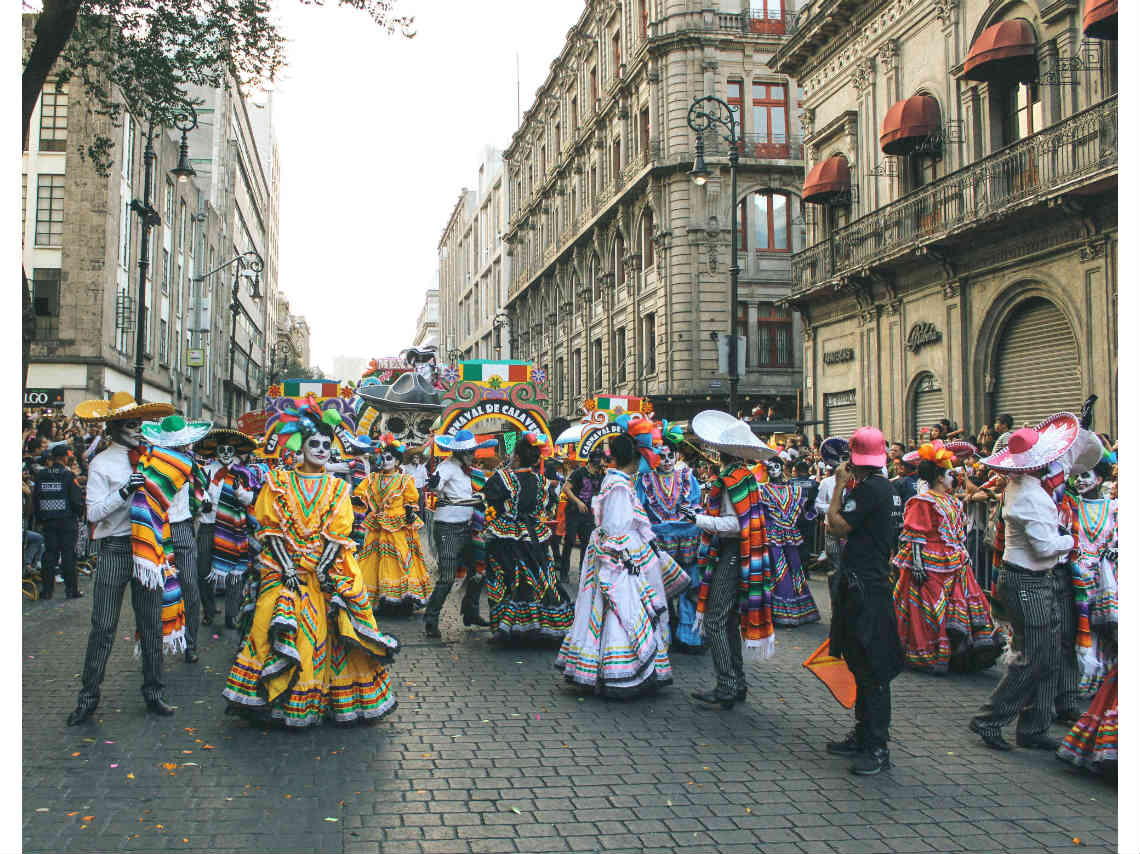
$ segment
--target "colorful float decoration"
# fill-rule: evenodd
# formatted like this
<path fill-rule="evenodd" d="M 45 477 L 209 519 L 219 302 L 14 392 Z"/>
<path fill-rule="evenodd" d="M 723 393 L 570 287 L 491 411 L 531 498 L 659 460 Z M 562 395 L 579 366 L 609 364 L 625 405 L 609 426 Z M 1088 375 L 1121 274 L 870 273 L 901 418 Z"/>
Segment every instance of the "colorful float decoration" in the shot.
<path fill-rule="evenodd" d="M 343 456 L 348 456 L 355 433 L 356 417 L 353 386 L 334 380 L 301 380 L 284 380 L 269 387 L 267 394 L 267 403 L 262 413 L 266 439 L 261 449 L 261 455 L 268 458 L 281 456 L 296 431 L 297 412 L 310 401 L 323 413 L 331 413 L 325 422 L 333 425 L 334 449 Z M 293 451 L 299 450 L 299 439 L 293 443 L 298 445 Z"/>
<path fill-rule="evenodd" d="M 451 436 L 464 429 L 479 433 L 474 425 L 489 421 L 505 422 L 518 431 L 504 431 L 502 435 L 505 453 L 511 454 L 517 433 L 534 432 L 548 436 L 548 454 L 554 453 L 549 438 L 548 415 L 544 405 L 548 398 L 545 388 L 546 376 L 543 370 L 523 361 L 472 360 L 445 367 L 440 374 L 447 385 L 442 397 L 443 411 L 437 433 Z"/>
<path fill-rule="evenodd" d="M 627 414 L 631 422 L 642 420 L 653 420 L 653 407 L 648 399 L 638 397 L 607 395 L 588 399 L 583 406 L 585 413 L 582 420 L 580 434 L 574 450 L 574 458 L 583 462 L 609 438 L 623 432 L 624 428 L 615 423 L 618 418 Z"/>
<path fill-rule="evenodd" d="M 355 409 L 360 432 L 375 438 L 387 432 L 413 449 L 421 447 L 431 439 L 435 422 L 442 410 L 441 397 L 445 385 L 441 382 L 434 347 L 414 348 L 403 350 L 398 356 L 372 359 L 355 388 Z"/>

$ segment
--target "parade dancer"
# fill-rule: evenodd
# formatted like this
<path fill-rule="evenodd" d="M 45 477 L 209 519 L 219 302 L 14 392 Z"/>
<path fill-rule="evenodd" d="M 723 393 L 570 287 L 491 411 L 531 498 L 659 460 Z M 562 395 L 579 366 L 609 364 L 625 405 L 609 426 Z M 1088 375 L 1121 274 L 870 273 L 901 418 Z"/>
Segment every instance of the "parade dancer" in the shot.
<path fill-rule="evenodd" d="M 898 630 L 906 662 L 911 668 L 939 674 L 976 671 L 992 666 L 1004 648 L 1004 637 L 994 623 L 988 600 L 977 582 L 966 545 L 965 515 L 960 501 L 951 494 L 955 456 L 937 440 L 903 457 L 909 463 L 917 462 L 918 476 L 928 487 L 905 504 L 898 550 L 892 563 L 899 574 L 893 591 Z"/>
<path fill-rule="evenodd" d="M 600 491 L 592 499 L 595 524 L 583 560 L 573 623 L 554 662 L 569 682 L 610 698 L 626 698 L 651 693 L 672 682 L 672 669 L 668 654 L 667 598 L 689 587 L 689 576 L 667 553 L 652 548 L 654 532 L 644 509 L 638 500 L 632 480 L 643 459 L 652 466 L 656 461 L 648 422 L 630 423 L 627 416 L 618 419 L 626 431 L 608 440 L 615 467 L 606 472 Z"/>
<path fill-rule="evenodd" d="M 489 622 L 479 615 L 479 597 L 485 579 L 474 571 L 475 562 L 472 541 L 471 522 L 475 506 L 482 501 L 474 496 L 472 485 L 473 454 L 476 449 L 495 446 L 496 440 L 478 441 L 473 433 L 467 430 L 460 430 L 454 436 L 440 435 L 435 440 L 437 447 L 451 455 L 440 463 L 428 483 L 438 496 L 433 525 L 434 548 L 438 561 L 439 573 L 437 582 L 425 609 L 425 633 L 428 638 L 439 639 L 441 635 L 438 625 L 442 608 L 456 580 L 456 574 L 461 563 L 468 568 L 465 593 L 460 608 L 464 626 L 490 626 Z"/>
<path fill-rule="evenodd" d="M 1047 481 L 1053 462 L 1077 475 L 1097 464 L 1102 450 L 1096 437 L 1081 429 L 1075 415 L 1060 412 L 1033 428 L 1023 428 L 1012 433 L 1004 449 L 980 461 L 983 466 L 1011 475 L 1003 496 L 1002 515 L 1004 526 L 1002 565 L 995 591 L 1013 631 L 1012 646 L 1017 653 L 1001 682 L 968 726 L 981 737 L 985 746 L 998 750 L 1012 749 L 1002 736 L 1000 728 L 1017 717 L 1017 744 L 1022 747 L 1056 750 L 1059 744 L 1048 735 L 1061 669 L 1063 623 L 1076 618 L 1062 614 L 1053 577 L 1058 563 L 1065 562 L 1075 544 L 1073 534 L 1061 526 L 1061 516 Z"/>
<path fill-rule="evenodd" d="M 370 473 L 355 489 L 353 496 L 364 509 L 365 546 L 358 552 L 358 560 L 374 611 L 388 610 L 407 616 L 427 602 L 429 579 L 419 545 L 419 531 L 423 524 L 416 514 L 420 497 L 411 475 L 398 470 L 407 446 L 388 433 L 381 436 L 377 443 L 381 471 Z"/>
<path fill-rule="evenodd" d="M 199 660 L 197 637 L 201 614 L 201 607 L 197 575 L 197 547 L 194 528 L 194 517 L 201 509 L 210 507 L 206 495 L 207 475 L 195 461 L 191 479 L 177 492 L 169 508 L 169 518 L 179 585 L 185 608 L 185 662 L 194 663 Z M 171 415 L 159 422 L 145 422 L 142 426 L 143 437 L 153 445 L 170 448 L 192 458 L 191 447 L 209 433 L 213 423 L 208 421 L 187 421 L 179 415 Z"/>
<path fill-rule="evenodd" d="M 771 603 L 772 571 L 758 482 L 745 461 L 759 462 L 776 456 L 776 451 L 757 438 L 748 424 L 724 412 L 705 410 L 693 418 L 691 428 L 701 442 L 719 452 L 722 467 L 711 483 L 706 501 L 706 513 L 694 515 L 694 522 L 702 532 L 699 560 L 703 573 L 693 630 L 704 633 L 712 654 L 716 685 L 712 690 L 693 692 L 692 696 L 712 708 L 727 710 L 748 697 L 743 657 L 746 649 L 750 658 L 769 659 L 775 650 Z"/>
<path fill-rule="evenodd" d="M 131 602 L 140 639 L 143 680 L 142 692 L 149 713 L 172 716 L 175 709 L 164 701 L 162 677 L 162 574 L 150 571 L 135 558 L 132 522 L 132 501 L 147 479 L 135 467 L 145 451 L 141 431 L 142 419 L 172 415 L 173 406 L 163 403 L 138 404 L 130 394 L 118 391 L 108 400 L 85 401 L 76 407 L 76 416 L 84 421 L 104 421 L 111 440 L 110 447 L 96 455 L 89 466 L 86 501 L 88 521 L 95 525 L 93 538 L 101 541 L 95 574 L 90 632 L 84 661 L 82 681 L 76 708 L 69 714 L 67 725 L 76 725 L 89 719 L 97 708 L 106 665 L 114 643 L 124 593 L 128 584 L 131 588 Z"/>
<path fill-rule="evenodd" d="M 314 726 L 327 717 L 339 724 L 378 721 L 396 708 L 387 667 L 400 647 L 396 639 L 377 630 L 350 536 L 353 518 L 349 486 L 323 470 L 332 452 L 334 410 L 322 414 L 314 405 L 300 409 L 297 429 L 302 439 L 302 463 L 296 468 L 271 471 L 252 512 L 259 525 L 256 535 L 263 547 L 258 560 L 260 581 L 251 629 L 228 675 L 223 695 L 230 702 L 230 712 L 296 727 Z"/>
<path fill-rule="evenodd" d="M 546 435 L 529 432 L 520 435 L 516 441 L 513 465 L 500 467 L 487 480 L 482 490 L 487 509 L 484 529 L 486 564 L 486 583 L 493 641 L 561 641 L 572 623 L 573 615 L 568 595 L 560 585 L 549 543 L 551 535 L 541 516 L 547 499 L 545 479 L 541 471 L 541 452 L 549 444 Z"/>
<path fill-rule="evenodd" d="M 820 615 L 809 588 L 800 560 L 800 549 L 803 539 L 799 526 L 799 519 L 806 498 L 800 483 L 785 481 L 785 460 L 782 456 L 766 460 L 767 482 L 759 485 L 759 498 L 764 510 L 766 535 L 773 568 L 772 619 L 775 626 L 790 627 L 819 622 Z"/>
<path fill-rule="evenodd" d="M 214 428 L 198 446 L 199 452 L 215 458 L 206 466 L 209 483 L 208 493 L 213 509 L 203 521 L 213 523 L 212 540 L 208 545 L 210 558 L 207 582 L 213 587 L 210 596 L 203 600 L 204 624 L 211 624 L 214 614 L 215 593 L 224 592 L 225 598 L 224 615 L 226 628 L 235 629 L 241 601 L 243 575 L 248 566 L 248 534 L 246 525 L 247 507 L 253 502 L 255 494 L 250 487 L 247 474 L 240 463 L 239 454 L 252 452 L 257 443 L 244 433 L 226 428 Z"/>
<path fill-rule="evenodd" d="M 696 597 L 700 584 L 698 558 L 700 531 L 683 511 L 687 508 L 695 512 L 700 503 L 700 485 L 689 467 L 680 460 L 678 450 L 685 438 L 678 425 L 661 422 L 662 444 L 657 450 L 659 461 L 654 470 L 638 475 L 635 482 L 637 495 L 651 523 L 658 547 L 669 554 L 689 575 L 690 585 L 674 600 L 670 600 L 670 623 L 673 649 L 684 652 L 697 652 L 704 641 L 698 632 L 693 631 L 693 622 L 696 616 Z"/>

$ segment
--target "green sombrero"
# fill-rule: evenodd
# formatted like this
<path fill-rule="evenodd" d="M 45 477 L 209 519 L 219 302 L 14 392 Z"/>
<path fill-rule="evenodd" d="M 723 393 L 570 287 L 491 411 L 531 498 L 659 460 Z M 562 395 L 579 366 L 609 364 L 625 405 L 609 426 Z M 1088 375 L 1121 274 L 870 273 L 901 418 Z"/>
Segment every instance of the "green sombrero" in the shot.
<path fill-rule="evenodd" d="M 195 444 L 208 434 L 213 426 L 211 421 L 202 420 L 188 421 L 180 415 L 170 415 L 160 421 L 144 421 L 141 426 L 141 431 L 147 442 L 162 447 L 172 448 Z"/>

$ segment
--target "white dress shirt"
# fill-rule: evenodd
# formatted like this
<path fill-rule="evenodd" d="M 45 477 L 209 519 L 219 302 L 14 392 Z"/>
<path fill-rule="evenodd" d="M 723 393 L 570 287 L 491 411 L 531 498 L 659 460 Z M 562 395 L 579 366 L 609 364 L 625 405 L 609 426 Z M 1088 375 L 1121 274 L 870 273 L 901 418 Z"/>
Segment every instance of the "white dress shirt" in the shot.
<path fill-rule="evenodd" d="M 420 464 L 408 465 L 404 467 L 405 472 L 409 474 L 413 477 L 413 481 L 418 490 L 422 490 L 426 483 L 427 477 L 427 469 L 425 464 L 421 463 Z"/>
<path fill-rule="evenodd" d="M 218 502 L 222 486 L 220 482 L 215 482 L 214 477 L 223 467 L 219 461 L 213 460 L 205 468 L 209 481 L 207 491 L 207 496 L 211 504 L 210 511 L 202 512 L 199 517 L 201 524 L 215 524 Z M 253 500 L 254 496 L 252 491 L 243 489 L 239 481 L 234 484 L 235 495 L 240 503 L 248 506 Z"/>
<path fill-rule="evenodd" d="M 94 524 L 93 539 L 100 539 L 115 536 L 126 536 L 131 534 L 130 501 L 122 497 L 119 491 L 127 482 L 134 469 L 130 462 L 127 447 L 113 442 L 110 447 L 95 456 L 89 466 L 86 494 L 87 520 Z"/>
<path fill-rule="evenodd" d="M 836 479 L 834 475 L 830 475 L 820 482 L 814 505 L 817 514 L 826 517 L 831 501 L 834 492 Z"/>
<path fill-rule="evenodd" d="M 1005 522 L 1005 546 L 1003 557 L 1005 562 L 1036 572 L 1049 572 L 1074 546 L 1074 537 L 1059 533 L 1060 517 L 1055 503 L 1042 487 L 1038 479 L 1027 475 L 1013 476 L 1005 489 L 1002 514 Z"/>
<path fill-rule="evenodd" d="M 451 456 L 439 463 L 437 470 L 439 481 L 436 491 L 441 500 L 453 501 L 469 499 L 473 496 L 471 479 Z M 434 518 L 436 522 L 455 523 L 464 523 L 470 521 L 474 508 L 461 506 L 438 506 L 435 511 Z"/>
<path fill-rule="evenodd" d="M 702 530 L 725 537 L 739 537 L 740 531 L 740 524 L 735 509 L 731 503 L 727 490 L 722 490 L 721 516 L 698 514 L 695 519 L 696 526 Z"/>
<path fill-rule="evenodd" d="M 188 481 L 176 494 L 172 500 L 168 510 L 168 517 L 171 524 L 191 519 L 189 498 L 191 485 Z"/>

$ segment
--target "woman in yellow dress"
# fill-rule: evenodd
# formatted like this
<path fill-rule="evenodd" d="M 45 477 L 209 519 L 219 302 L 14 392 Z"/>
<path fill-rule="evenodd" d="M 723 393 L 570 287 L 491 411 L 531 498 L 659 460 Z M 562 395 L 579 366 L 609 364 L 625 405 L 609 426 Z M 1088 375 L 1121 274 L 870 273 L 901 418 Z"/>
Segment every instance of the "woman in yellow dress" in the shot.
<path fill-rule="evenodd" d="M 381 469 L 371 474 L 357 486 L 352 497 L 362 504 L 366 513 L 364 521 L 365 541 L 359 556 L 360 567 L 374 612 L 386 611 L 406 615 L 426 604 L 429 592 L 429 578 L 420 547 L 418 532 L 423 524 L 416 515 L 419 495 L 412 476 L 399 469 L 406 447 L 387 432 L 377 442 Z"/>
<path fill-rule="evenodd" d="M 338 723 L 375 722 L 396 708 L 387 667 L 400 646 L 395 638 L 378 631 L 351 540 L 353 514 L 348 485 L 323 470 L 331 454 L 334 416 L 308 406 L 295 413 L 295 433 L 301 436 L 303 461 L 297 468 L 271 471 L 252 509 L 259 526 L 256 536 L 263 547 L 258 560 L 260 578 L 252 626 L 232 666 L 222 695 L 231 703 L 228 711 L 261 720 L 272 719 L 293 727 L 315 726 L 327 717 Z"/>

